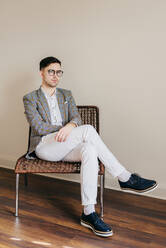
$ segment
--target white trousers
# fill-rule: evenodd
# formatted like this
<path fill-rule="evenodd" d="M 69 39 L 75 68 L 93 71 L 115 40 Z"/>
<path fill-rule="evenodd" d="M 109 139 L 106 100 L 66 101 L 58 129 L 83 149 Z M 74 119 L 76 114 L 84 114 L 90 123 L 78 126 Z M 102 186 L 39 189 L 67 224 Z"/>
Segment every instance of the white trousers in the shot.
<path fill-rule="evenodd" d="M 113 177 L 116 177 L 122 173 L 125 169 L 110 151 L 104 143 L 93 126 L 89 125 L 82 125 L 72 129 L 72 130 L 65 142 L 59 142 L 55 141 L 54 137 L 57 132 L 51 133 L 45 136 L 43 136 L 41 141 L 36 148 L 35 152 L 38 157 L 45 160 L 52 161 L 61 161 L 59 160 L 68 161 L 81 161 L 81 169 L 80 173 L 81 177 L 81 195 L 82 205 L 96 204 L 97 193 L 98 171 L 99 171 L 98 158 L 104 165 L 107 171 L 112 174 Z"/>

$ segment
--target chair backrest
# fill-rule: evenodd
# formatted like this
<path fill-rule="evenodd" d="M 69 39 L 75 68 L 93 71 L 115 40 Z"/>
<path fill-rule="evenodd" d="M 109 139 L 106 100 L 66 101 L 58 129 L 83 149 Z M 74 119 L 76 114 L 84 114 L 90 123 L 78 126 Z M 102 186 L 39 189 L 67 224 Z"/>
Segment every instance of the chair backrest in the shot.
<path fill-rule="evenodd" d="M 82 124 L 89 124 L 93 126 L 99 134 L 99 108 L 97 106 L 85 105 L 78 105 L 78 110 L 80 114 L 82 122 Z M 30 143 L 31 127 L 29 129 L 28 149 L 29 152 Z"/>
<path fill-rule="evenodd" d="M 82 122 L 82 124 L 88 124 L 93 125 L 97 132 L 99 133 L 99 110 L 97 106 L 84 106 L 78 105 L 78 110 L 80 114 Z"/>

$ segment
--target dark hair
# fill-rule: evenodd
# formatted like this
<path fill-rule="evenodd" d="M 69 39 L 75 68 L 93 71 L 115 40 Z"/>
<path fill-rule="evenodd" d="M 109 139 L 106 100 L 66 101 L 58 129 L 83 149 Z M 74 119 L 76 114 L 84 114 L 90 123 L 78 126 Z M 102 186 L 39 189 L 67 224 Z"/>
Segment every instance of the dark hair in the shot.
<path fill-rule="evenodd" d="M 48 66 L 52 63 L 59 63 L 61 67 L 61 61 L 54 57 L 50 57 L 52 56 L 48 57 L 47 57 L 41 60 L 40 63 L 40 67 L 39 65 L 40 70 Z"/>

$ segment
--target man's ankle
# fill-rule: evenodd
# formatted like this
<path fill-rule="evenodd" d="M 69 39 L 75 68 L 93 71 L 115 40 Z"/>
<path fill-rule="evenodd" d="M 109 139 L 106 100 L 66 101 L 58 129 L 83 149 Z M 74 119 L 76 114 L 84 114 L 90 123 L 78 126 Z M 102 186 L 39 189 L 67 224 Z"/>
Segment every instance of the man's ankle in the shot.
<path fill-rule="evenodd" d="M 118 176 L 119 181 L 123 182 L 127 182 L 129 179 L 131 175 L 131 173 L 129 171 L 125 170 Z"/>
<path fill-rule="evenodd" d="M 94 212 L 95 212 L 95 205 L 94 204 L 90 204 L 88 205 L 84 205 L 84 209 L 83 210 L 85 215 L 88 215 Z"/>

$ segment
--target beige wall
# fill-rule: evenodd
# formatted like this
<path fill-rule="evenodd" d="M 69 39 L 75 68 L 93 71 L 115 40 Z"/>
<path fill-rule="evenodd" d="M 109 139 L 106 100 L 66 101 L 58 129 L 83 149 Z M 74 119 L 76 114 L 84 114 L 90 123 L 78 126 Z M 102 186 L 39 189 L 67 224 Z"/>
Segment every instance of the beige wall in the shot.
<path fill-rule="evenodd" d="M 0 162 L 2 166 L 13 167 L 17 157 L 26 152 L 28 128 L 23 112 L 22 95 L 39 87 L 40 79 L 38 72 L 38 63 L 41 58 L 52 55 L 56 56 L 62 61 L 65 74 L 59 87 L 71 89 L 76 100 L 77 104 L 91 104 L 98 105 L 100 109 L 101 136 L 106 143 L 119 160 L 123 164 L 131 171 L 135 171 L 147 177 L 155 177 L 159 183 L 159 188 L 153 192 L 153 196 L 166 198 L 166 170 L 165 162 L 166 134 L 165 130 L 166 124 L 166 83 L 165 65 L 166 51 L 165 47 L 166 41 L 166 0 L 63 0 L 59 1 L 55 0 L 31 0 L 27 1 L 23 0 L 0 0 L 0 21 L 1 25 L 0 36 L 1 72 L 0 97 L 1 123 Z M 117 188 L 117 182 L 106 174 L 106 186 Z M 67 176 L 68 179 L 77 180 L 79 177 Z"/>

